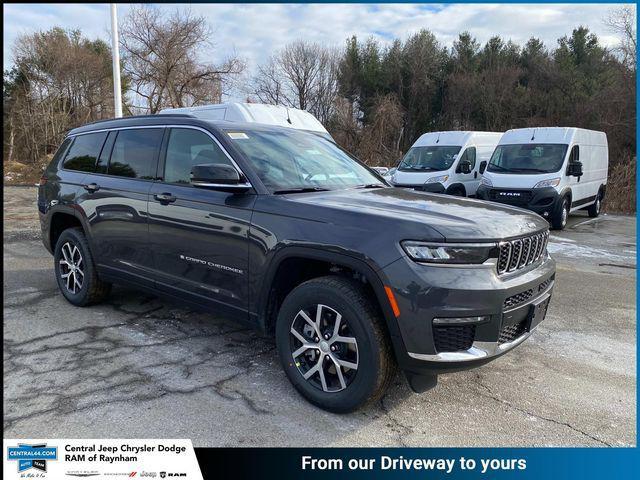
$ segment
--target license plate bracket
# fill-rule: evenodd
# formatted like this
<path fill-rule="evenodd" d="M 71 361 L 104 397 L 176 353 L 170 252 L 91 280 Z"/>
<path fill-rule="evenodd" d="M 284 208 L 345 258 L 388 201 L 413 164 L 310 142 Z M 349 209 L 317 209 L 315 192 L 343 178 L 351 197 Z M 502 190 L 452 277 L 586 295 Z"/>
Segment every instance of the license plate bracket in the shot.
<path fill-rule="evenodd" d="M 527 331 L 532 331 L 543 321 L 546 316 L 551 295 L 547 294 L 534 302 L 530 305 L 527 327 Z"/>

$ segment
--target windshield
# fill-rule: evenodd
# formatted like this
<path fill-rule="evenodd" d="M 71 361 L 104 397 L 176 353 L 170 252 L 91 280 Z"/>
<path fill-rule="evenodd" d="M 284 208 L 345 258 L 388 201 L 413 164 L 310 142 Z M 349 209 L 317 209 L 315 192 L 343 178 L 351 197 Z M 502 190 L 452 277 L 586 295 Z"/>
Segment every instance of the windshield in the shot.
<path fill-rule="evenodd" d="M 405 155 L 398 166 L 398 170 L 403 171 L 411 171 L 415 170 L 426 171 L 437 171 L 446 170 L 450 168 L 454 162 L 461 148 L 460 146 L 419 146 L 417 147 L 412 147 Z"/>
<path fill-rule="evenodd" d="M 297 190 L 330 190 L 357 187 L 382 187 L 387 186 L 378 177 L 333 143 L 318 135 L 297 130 L 272 130 L 226 129 L 226 133 L 234 144 L 247 158 L 264 184 L 275 193 L 284 193 Z"/>
<path fill-rule="evenodd" d="M 525 174 L 548 173 L 559 171 L 562 166 L 568 146 L 564 144 L 524 144 L 520 145 L 499 145 L 495 150 L 488 165 L 487 170 L 491 172 L 504 173 L 504 172 Z"/>

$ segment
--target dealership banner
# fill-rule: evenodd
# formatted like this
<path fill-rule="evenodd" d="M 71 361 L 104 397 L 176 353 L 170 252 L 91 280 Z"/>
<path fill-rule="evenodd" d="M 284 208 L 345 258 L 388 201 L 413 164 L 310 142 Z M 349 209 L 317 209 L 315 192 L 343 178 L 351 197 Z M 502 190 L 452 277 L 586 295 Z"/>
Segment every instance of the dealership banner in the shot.
<path fill-rule="evenodd" d="M 7 480 L 18 479 L 62 479 L 85 478 L 92 479 L 145 478 L 203 480 L 191 441 L 182 439 L 4 439 L 3 479 Z"/>

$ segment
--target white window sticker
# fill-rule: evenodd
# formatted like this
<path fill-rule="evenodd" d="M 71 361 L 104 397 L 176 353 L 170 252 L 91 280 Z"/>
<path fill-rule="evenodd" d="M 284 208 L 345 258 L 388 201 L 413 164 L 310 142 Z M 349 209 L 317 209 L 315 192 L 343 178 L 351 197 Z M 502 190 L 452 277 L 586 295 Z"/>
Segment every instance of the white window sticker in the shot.
<path fill-rule="evenodd" d="M 249 137 L 245 133 L 241 132 L 228 132 L 228 136 L 232 139 L 236 140 L 243 139 L 248 139 Z"/>

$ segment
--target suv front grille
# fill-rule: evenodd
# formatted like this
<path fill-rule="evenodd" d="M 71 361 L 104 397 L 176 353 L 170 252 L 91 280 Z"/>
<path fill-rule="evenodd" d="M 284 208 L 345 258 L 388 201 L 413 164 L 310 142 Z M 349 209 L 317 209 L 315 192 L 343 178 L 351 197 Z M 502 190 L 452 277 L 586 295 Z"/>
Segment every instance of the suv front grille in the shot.
<path fill-rule="evenodd" d="M 456 326 L 434 326 L 434 339 L 435 347 L 437 352 L 451 352 L 468 350 L 472 346 L 475 336 L 475 325 L 460 325 Z"/>
<path fill-rule="evenodd" d="M 517 324 L 503 327 L 499 335 L 498 343 L 501 344 L 510 342 L 516 339 L 525 333 L 526 329 L 526 320 L 525 320 Z"/>
<path fill-rule="evenodd" d="M 533 263 L 543 256 L 546 250 L 550 232 L 546 231 L 538 234 L 510 241 L 499 242 L 499 256 L 497 264 L 498 274 L 501 274 L 521 269 Z"/>
<path fill-rule="evenodd" d="M 553 282 L 555 275 L 542 282 L 535 288 L 531 288 L 517 294 L 511 296 L 506 299 L 503 304 L 503 310 L 509 310 L 514 308 L 526 302 L 536 294 L 536 295 L 546 290 L 549 285 Z"/>

